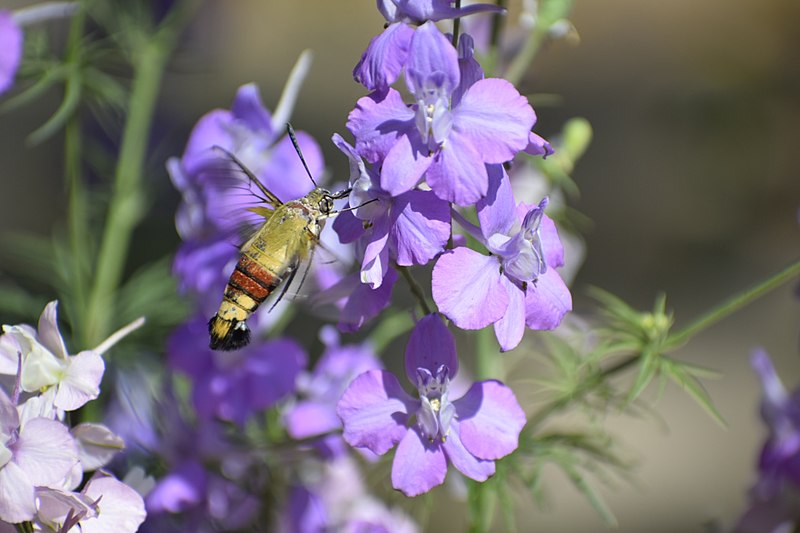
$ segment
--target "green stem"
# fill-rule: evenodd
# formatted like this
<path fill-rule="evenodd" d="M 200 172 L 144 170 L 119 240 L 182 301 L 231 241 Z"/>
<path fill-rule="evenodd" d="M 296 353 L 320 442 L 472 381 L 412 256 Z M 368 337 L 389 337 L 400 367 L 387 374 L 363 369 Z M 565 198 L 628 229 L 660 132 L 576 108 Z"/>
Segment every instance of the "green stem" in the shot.
<path fill-rule="evenodd" d="M 423 290 L 405 266 L 395 265 L 395 269 L 401 274 L 408 284 L 412 293 L 415 297 L 426 315 L 430 314 L 433 312 L 428 304 L 426 297 Z"/>
<path fill-rule="evenodd" d="M 800 275 L 800 260 L 785 269 L 750 289 L 730 299 L 713 309 L 685 328 L 670 336 L 669 347 L 673 348 L 683 344 L 696 334 L 735 312 L 775 288 L 797 276 Z"/>
<path fill-rule="evenodd" d="M 541 25 L 537 24 L 528 35 L 522 49 L 514 58 L 504 76 L 508 81 L 517 86 L 535 57 L 547 32 Z"/>
<path fill-rule="evenodd" d="M 494 13 L 492 17 L 492 21 L 490 39 L 490 48 L 495 50 L 498 46 L 505 16 L 505 12 L 502 13 Z M 506 0 L 496 0 L 495 4 L 499 7 L 506 8 Z"/>
<path fill-rule="evenodd" d="M 153 115 L 165 65 L 174 47 L 179 33 L 192 10 L 187 8 L 189 2 L 182 2 L 175 7 L 173 12 L 150 39 L 143 40 L 141 49 L 132 51 L 132 60 L 134 73 L 126 124 L 123 131 L 119 156 L 114 179 L 114 187 L 95 270 L 96 274 L 88 303 L 85 340 L 89 347 L 97 344 L 111 331 L 115 296 L 121 280 L 133 231 L 143 215 L 144 205 L 144 196 L 142 184 L 142 173 Z"/>
<path fill-rule="evenodd" d="M 470 521 L 469 529 L 470 533 L 486 533 L 492 530 L 491 526 L 493 522 L 494 513 L 496 505 L 497 494 L 492 486 L 491 481 L 481 482 L 470 481 L 469 492 L 469 499 Z"/>
<path fill-rule="evenodd" d="M 503 378 L 500 374 L 501 366 L 501 357 L 495 336 L 493 327 L 486 327 L 476 332 L 475 376 L 477 380 L 496 379 Z"/>
<path fill-rule="evenodd" d="M 68 228 L 72 262 L 69 283 L 72 290 L 71 302 L 68 306 L 73 326 L 86 323 L 82 314 L 86 308 L 87 291 L 86 286 L 91 261 L 88 245 L 90 241 L 88 202 L 82 180 L 82 141 L 79 115 L 74 113 L 68 120 L 65 126 L 64 156 L 65 162 L 65 175 L 69 200 L 68 215 Z M 79 10 L 72 18 L 68 44 L 67 61 L 75 71 L 80 68 L 81 43 L 85 24 L 85 10 Z M 67 79 L 67 84 L 82 82 L 78 76 L 71 75 Z"/>
<path fill-rule="evenodd" d="M 578 401 L 595 388 L 606 381 L 610 377 L 625 370 L 639 361 L 639 354 L 635 354 L 624 358 L 595 375 L 587 381 L 579 391 L 567 398 L 563 398 L 552 402 L 539 409 L 529 417 L 523 432 L 530 433 L 550 415 Z"/>
<path fill-rule="evenodd" d="M 458 39 L 460 27 L 460 18 L 455 18 L 453 22 L 453 26 L 452 45 L 457 48 L 458 44 Z M 456 0 L 455 5 L 455 9 L 461 9 L 461 0 Z"/>

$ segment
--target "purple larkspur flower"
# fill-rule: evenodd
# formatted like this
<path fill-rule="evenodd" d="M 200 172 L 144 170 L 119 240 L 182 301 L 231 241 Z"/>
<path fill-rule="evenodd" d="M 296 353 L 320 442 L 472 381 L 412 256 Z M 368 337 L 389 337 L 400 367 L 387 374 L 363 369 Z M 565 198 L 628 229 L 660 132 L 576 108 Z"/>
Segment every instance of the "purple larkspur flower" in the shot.
<path fill-rule="evenodd" d="M 555 268 L 564 264 L 563 250 L 554 222 L 543 213 L 548 201 L 544 199 L 538 206 L 516 205 L 509 180 L 503 168 L 499 165 L 491 167 L 493 189 L 487 198 L 478 203 L 479 229 L 460 217 L 462 225 L 492 253 L 487 256 L 466 247 L 459 247 L 442 254 L 434 268 L 432 278 L 432 295 L 439 309 L 461 329 L 481 329 L 494 323 L 495 333 L 503 352 L 518 346 L 526 327 L 537 330 L 554 329 L 572 307 L 571 294 Z"/>
<path fill-rule="evenodd" d="M 490 4 L 477 4 L 456 8 L 451 0 L 377 0 L 378 9 L 387 21 L 383 32 L 372 39 L 353 72 L 354 79 L 371 91 L 385 92 L 398 78 L 407 60 L 415 26 L 427 22 L 459 17 L 482 12 L 502 12 L 504 9 Z"/>
<path fill-rule="evenodd" d="M 742 514 L 733 530 L 737 533 L 751 533 L 793 531 L 800 525 L 800 387 L 789 395 L 777 374 L 768 354 L 760 349 L 752 353 L 751 364 L 762 382 L 763 392 L 760 411 L 762 418 L 768 427 L 769 435 L 761 451 L 758 463 L 758 480 L 750 491 L 748 509 Z"/>
<path fill-rule="evenodd" d="M 338 335 L 332 327 L 328 326 L 321 331 L 320 337 L 326 346 L 325 351 L 315 365 L 313 372 L 299 374 L 297 381 L 297 391 L 300 395 L 300 399 L 286 410 L 283 420 L 288 434 L 295 439 L 304 439 L 322 436 L 340 429 L 341 423 L 336 413 L 336 405 L 341 395 L 354 377 L 368 370 L 381 368 L 382 366 L 369 343 L 345 345 L 340 345 Z"/>
<path fill-rule="evenodd" d="M 424 176 L 428 185 L 442 199 L 462 205 L 472 205 L 487 194 L 488 188 L 487 165 L 507 162 L 528 145 L 530 131 L 536 119 L 535 113 L 526 99 L 506 80 L 494 78 L 481 79 L 468 86 L 460 86 L 461 76 L 457 51 L 433 23 L 428 22 L 417 29 L 411 41 L 405 77 L 408 88 L 416 102 L 410 107 L 404 103 L 399 92 L 389 89 L 384 96 L 374 94 L 360 99 L 349 116 L 347 126 L 356 138 L 356 150 L 371 164 L 381 163 L 381 189 L 396 196 L 414 188 Z M 454 95 L 462 95 L 457 102 L 453 102 Z"/>
<path fill-rule="evenodd" d="M 784 387 L 767 353 L 759 349 L 752 355 L 751 362 L 761 381 L 764 392 L 761 404 L 761 415 L 769 430 L 769 436 L 762 450 L 759 460 L 760 477 L 754 491 L 757 496 L 767 498 L 782 490 L 784 484 L 791 484 L 800 490 L 800 388 L 789 394 Z"/>
<path fill-rule="evenodd" d="M 13 13 L 3 9 L 0 13 L 0 94 L 6 91 L 13 85 L 15 76 L 21 59 L 23 39 L 23 31 L 14 19 Z"/>
<path fill-rule="evenodd" d="M 361 282 L 369 284 L 373 289 L 379 288 L 385 277 L 391 260 L 402 266 L 423 265 L 442 252 L 450 236 L 450 205 L 430 191 L 413 190 L 394 196 L 381 189 L 380 178 L 373 168 L 368 168 L 352 146 L 336 133 L 332 141 L 350 160 L 350 186 L 352 190 L 349 201 L 352 211 L 341 213 L 334 222 L 334 227 L 343 243 L 360 240 L 360 247 L 364 249 L 361 271 Z"/>
<path fill-rule="evenodd" d="M 286 339 L 255 341 L 242 350 L 231 352 L 218 352 L 207 347 L 207 328 L 204 316 L 198 316 L 176 329 L 168 341 L 169 360 L 172 366 L 191 377 L 193 381 L 192 397 L 195 409 L 200 417 L 216 417 L 243 425 L 251 415 L 268 408 L 295 390 L 295 382 L 300 370 L 306 366 L 307 356 L 296 342 Z"/>
<path fill-rule="evenodd" d="M 173 268 L 182 291 L 199 295 L 203 308 L 214 308 L 238 257 L 242 232 L 258 226 L 264 220 L 247 209 L 259 203 L 260 192 L 223 152 L 212 148 L 218 146 L 232 153 L 268 188 L 282 201 L 295 199 L 307 193 L 315 186 L 308 177 L 285 129 L 288 110 L 279 110 L 274 117 L 263 105 L 256 85 L 248 84 L 239 88 L 230 110 L 216 109 L 203 116 L 193 129 L 182 157 L 169 159 L 167 165 L 172 181 L 183 197 L 176 216 L 176 228 L 184 242 L 177 253 Z M 311 136 L 299 130 L 297 140 L 313 175 L 320 176 L 324 165 L 320 148 Z M 288 83 L 297 91 L 296 83 Z"/>
<path fill-rule="evenodd" d="M 338 329 L 343 332 L 356 332 L 368 321 L 376 316 L 390 304 L 392 291 L 398 277 L 396 271 L 389 269 L 379 287 L 374 289 L 369 285 L 361 282 L 359 273 L 332 276 L 330 272 L 328 277 L 321 285 L 322 291 L 314 297 L 314 302 L 320 305 L 333 304 L 339 309 L 339 321 L 337 325 Z"/>
<path fill-rule="evenodd" d="M 451 401 L 449 386 L 459 367 L 454 339 L 438 315 L 434 314 L 421 319 L 412 332 L 406 349 L 405 366 L 407 378 L 417 387 L 418 397 L 411 397 L 403 390 L 396 376 L 388 371 L 371 370 L 356 378 L 341 397 L 337 410 L 344 427 L 343 437 L 352 446 L 366 448 L 380 456 L 398 444 L 392 467 L 392 486 L 409 496 L 419 495 L 444 482 L 449 462 L 466 476 L 482 482 L 495 473 L 495 461 L 509 454 L 517 448 L 519 434 L 525 423 L 525 415 L 511 390 L 500 382 L 491 380 L 474 383 L 463 397 Z"/>

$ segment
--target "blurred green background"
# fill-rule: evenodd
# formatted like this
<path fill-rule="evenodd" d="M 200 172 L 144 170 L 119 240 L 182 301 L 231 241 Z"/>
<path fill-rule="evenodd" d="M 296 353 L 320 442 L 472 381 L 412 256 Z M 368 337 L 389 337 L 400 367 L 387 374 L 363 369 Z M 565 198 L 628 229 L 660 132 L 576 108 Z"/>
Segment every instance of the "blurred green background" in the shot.
<path fill-rule="evenodd" d="M 582 40 L 577 47 L 562 40 L 544 48 L 519 89 L 523 94 L 560 94 L 560 100 L 531 98 L 539 117 L 536 132 L 553 136 L 570 116 L 585 116 L 594 127 L 594 141 L 573 174 L 583 194 L 575 206 L 591 218 L 587 260 L 575 282 L 576 310 L 588 309 L 585 287 L 597 284 L 640 308 L 649 308 L 658 291 L 665 291 L 679 327 L 723 299 L 774 273 L 800 256 L 798 153 L 800 149 L 800 4 L 792 0 L 725 0 L 654 2 L 627 0 L 578 0 L 571 18 Z M 383 21 L 370 0 L 209 1 L 185 39 L 166 79 L 156 121 L 150 182 L 154 210 L 137 233 L 132 268 L 176 247 L 172 218 L 178 200 L 162 164 L 167 156 L 181 154 L 188 133 L 198 117 L 214 107 L 228 107 L 238 86 L 253 80 L 260 85 L 265 106 L 274 108 L 288 72 L 302 49 L 312 48 L 315 61 L 293 117 L 294 128 L 309 131 L 322 143 L 329 169 L 339 178 L 347 174 L 346 160 L 327 141 L 334 132 L 345 133 L 346 116 L 364 90 L 352 80 L 351 71 L 370 38 L 382 30 Z M 710 330 L 675 355 L 721 371 L 725 377 L 707 386 L 730 428 L 721 430 L 686 396 L 669 385 L 655 408 L 663 419 L 609 418 L 608 427 L 621 438 L 625 457 L 640 463 L 632 485 L 617 481 L 615 490 L 602 489 L 623 531 L 705 531 L 712 521 L 728 527 L 746 505 L 746 491 L 754 480 L 754 467 L 765 432 L 756 415 L 760 388 L 747 360 L 753 348 L 761 345 L 771 354 L 788 387 L 800 385 L 799 340 L 800 302 L 788 284 Z M 0 155 L 3 165 L 0 199 L 0 228 L 50 234 L 64 215 L 60 138 L 29 149 L 24 138 L 55 110 L 59 95 L 51 95 L 41 103 L 0 117 Z M 547 511 L 521 504 L 518 518 L 521 530 L 578 531 L 602 529 L 600 518 L 556 470 L 547 475 L 550 497 Z M 433 513 L 432 531 L 461 525 L 457 518 Z"/>

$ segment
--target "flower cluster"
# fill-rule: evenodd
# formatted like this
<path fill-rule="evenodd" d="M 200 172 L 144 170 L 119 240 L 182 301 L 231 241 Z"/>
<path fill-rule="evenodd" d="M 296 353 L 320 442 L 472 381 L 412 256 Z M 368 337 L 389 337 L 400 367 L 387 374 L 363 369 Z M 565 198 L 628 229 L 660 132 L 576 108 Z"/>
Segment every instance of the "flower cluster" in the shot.
<path fill-rule="evenodd" d="M 433 22 L 447 18 L 494 10 L 494 6 L 476 5 L 458 10 L 446 2 L 378 2 L 389 24 L 383 34 L 373 40 L 354 72 L 355 78 L 373 92 L 358 101 L 346 124 L 356 141 L 351 145 L 336 133 L 332 141 L 350 160 L 350 212 L 341 214 L 333 224 L 342 242 L 356 242 L 361 258 L 360 281 L 378 291 L 395 265 L 404 267 L 435 262 L 432 295 L 440 311 L 462 329 L 481 329 L 493 323 L 502 351 L 518 346 L 525 329 L 554 329 L 571 307 L 571 294 L 556 269 L 564 264 L 563 248 L 552 220 L 544 214 L 547 198 L 535 205 L 516 204 L 504 166 L 520 152 L 547 156 L 553 152 L 548 142 L 531 131 L 537 117 L 527 100 L 506 80 L 486 77 L 473 55 L 472 37 L 462 33 L 456 48 Z M 452 233 L 452 218 L 489 252 L 487 256 L 464 245 L 447 251 Z M 373 309 L 381 309 L 386 292 L 359 297 Z M 462 217 L 460 208 L 477 206 L 479 228 Z M 405 102 L 400 92 L 389 86 L 403 75 L 412 103 Z"/>
<path fill-rule="evenodd" d="M 65 414 L 80 408 L 97 397 L 105 368 L 102 355 L 111 345 L 140 324 L 136 323 L 116 334 L 97 348 L 70 356 L 57 326 L 57 305 L 55 301 L 48 304 L 42 314 L 37 329 L 24 325 L 5 325 L 0 340 L 0 374 L 7 377 L 0 387 L 0 521 L 11 523 L 32 522 L 45 531 L 66 531 L 77 525 L 84 531 L 136 531 L 146 516 L 142 496 L 132 488 L 102 469 L 124 446 L 123 440 L 102 424 L 82 423 L 72 427 L 65 423 Z M 78 492 L 85 474 L 95 472 Z"/>
<path fill-rule="evenodd" d="M 495 472 L 495 461 L 517 449 L 519 434 L 525 424 L 526 418 L 512 391 L 500 382 L 493 380 L 477 382 L 459 399 L 452 398 L 450 382 L 459 369 L 454 339 L 438 315 L 434 314 L 420 319 L 411 335 L 405 353 L 406 376 L 417 389 L 416 397 L 408 396 L 393 373 L 378 369 L 365 372 L 353 381 L 342 396 L 337 409 L 344 426 L 344 438 L 352 446 L 366 448 L 380 456 L 398 445 L 392 468 L 392 485 L 408 496 L 417 496 L 444 482 L 448 462 L 463 474 L 478 481 L 484 481 Z"/>

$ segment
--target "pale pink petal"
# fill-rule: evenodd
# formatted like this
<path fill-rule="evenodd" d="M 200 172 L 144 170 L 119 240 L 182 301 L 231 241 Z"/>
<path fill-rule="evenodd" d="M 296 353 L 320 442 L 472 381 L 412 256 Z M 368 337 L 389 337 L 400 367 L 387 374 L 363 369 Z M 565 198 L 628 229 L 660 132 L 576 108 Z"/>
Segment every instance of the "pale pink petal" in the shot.
<path fill-rule="evenodd" d="M 96 477 L 90 480 L 83 492 L 88 496 L 98 501 L 99 512 L 97 517 L 83 520 L 80 523 L 82 533 L 106 533 L 112 531 L 116 533 L 134 533 L 144 521 L 146 517 L 144 502 L 141 496 L 134 490 L 118 480 L 110 476 Z"/>
<path fill-rule="evenodd" d="M 77 447 L 66 426 L 59 422 L 42 418 L 38 418 L 28 421 L 21 429 L 17 443 L 13 461 L 18 464 L 34 484 L 45 486 L 57 484 L 62 481 L 78 461 Z"/>
<path fill-rule="evenodd" d="M 12 523 L 16 523 L 32 519 L 36 511 L 34 485 L 23 469 L 12 461 L 0 468 L 0 520 Z"/>
<path fill-rule="evenodd" d="M 66 372 L 59 385 L 55 400 L 55 406 L 66 411 L 71 411 L 83 406 L 88 402 L 97 398 L 100 391 L 99 386 L 105 370 L 105 365 L 102 357 L 93 351 L 84 351 L 68 359 L 69 363 Z"/>
<path fill-rule="evenodd" d="M 124 440 L 115 434 L 108 428 L 102 424 L 88 423 L 83 423 L 72 428 L 71 433 L 76 441 L 80 461 L 84 471 L 91 471 L 105 466 L 114 456 L 125 448 Z"/>
<path fill-rule="evenodd" d="M 57 319 L 57 307 L 58 301 L 51 301 L 46 306 L 40 317 L 38 325 L 38 333 L 39 341 L 53 354 L 62 359 L 68 358 L 68 353 L 64 342 L 58 328 Z"/>

